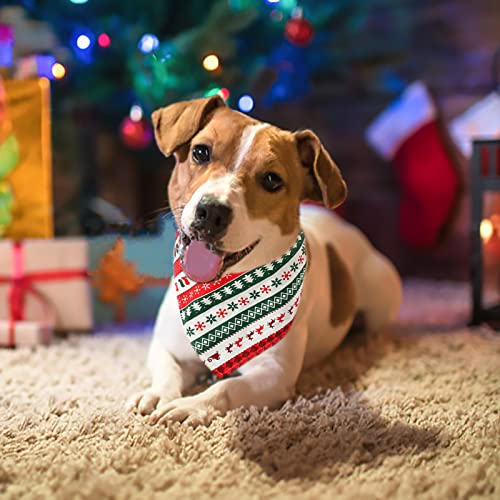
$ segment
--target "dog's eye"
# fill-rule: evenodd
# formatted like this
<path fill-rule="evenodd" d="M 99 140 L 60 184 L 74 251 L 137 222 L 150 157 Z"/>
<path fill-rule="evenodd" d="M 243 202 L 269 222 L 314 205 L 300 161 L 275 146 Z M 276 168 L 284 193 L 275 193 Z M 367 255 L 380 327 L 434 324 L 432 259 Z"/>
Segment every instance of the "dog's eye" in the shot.
<path fill-rule="evenodd" d="M 203 144 L 198 144 L 200 145 L 195 145 L 192 149 L 192 156 L 194 161 L 198 164 L 202 164 L 207 163 L 210 161 L 211 157 L 210 150 L 208 146 Z"/>
<path fill-rule="evenodd" d="M 279 191 L 284 185 L 282 178 L 277 174 L 273 172 L 267 172 L 260 178 L 260 183 L 265 190 L 272 193 Z"/>

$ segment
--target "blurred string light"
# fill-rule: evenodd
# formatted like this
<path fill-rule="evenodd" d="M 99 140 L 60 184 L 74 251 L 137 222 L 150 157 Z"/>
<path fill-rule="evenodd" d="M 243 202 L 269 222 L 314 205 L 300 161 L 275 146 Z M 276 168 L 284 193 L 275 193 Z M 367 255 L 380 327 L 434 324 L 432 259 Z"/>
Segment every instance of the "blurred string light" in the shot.
<path fill-rule="evenodd" d="M 204 97 L 210 97 L 216 95 L 220 92 L 221 89 L 217 87 L 213 88 L 212 88 L 205 92 Z"/>
<path fill-rule="evenodd" d="M 230 96 L 230 92 L 227 88 L 223 87 L 216 93 L 219 95 L 226 101 L 228 100 Z"/>
<path fill-rule="evenodd" d="M 225 88 L 214 87 L 205 92 L 204 97 L 210 97 L 216 95 L 218 95 L 226 101 L 230 98 L 230 93 L 229 89 Z"/>
<path fill-rule="evenodd" d="M 202 62 L 202 64 L 205 70 L 210 71 L 214 71 L 219 68 L 220 63 L 218 58 L 217 55 L 213 54 L 208 54 L 210 55 L 205 56 Z"/>
<path fill-rule="evenodd" d="M 155 35 L 147 33 L 142 36 L 138 43 L 138 47 L 141 52 L 145 54 L 151 53 L 153 51 L 158 48 L 159 44 L 159 39 Z"/>
<path fill-rule="evenodd" d="M 81 50 L 85 50 L 89 48 L 91 45 L 91 40 L 89 36 L 85 34 L 81 34 L 77 36 L 76 40 L 76 44 L 77 48 Z"/>
<path fill-rule="evenodd" d="M 143 111 L 142 107 L 140 105 L 134 104 L 131 108 L 129 114 L 131 120 L 135 122 L 138 122 L 142 120 L 144 114 Z"/>
<path fill-rule="evenodd" d="M 266 0 L 267 3 L 272 4 L 276 4 L 280 2 L 280 0 Z"/>
<path fill-rule="evenodd" d="M 76 4 L 78 5 L 87 3 L 89 1 L 87 0 L 70 0 L 71 3 Z"/>
<path fill-rule="evenodd" d="M 101 33 L 98 37 L 97 42 L 100 47 L 105 48 L 109 47 L 111 43 L 111 40 L 109 36 L 105 33 Z"/>
<path fill-rule="evenodd" d="M 494 233 L 494 226 L 491 220 L 486 218 L 481 221 L 480 228 L 480 234 L 483 241 L 487 243 L 492 237 Z"/>
<path fill-rule="evenodd" d="M 244 94 L 239 98 L 238 103 L 238 108 L 243 112 L 247 113 L 251 111 L 254 107 L 254 102 L 253 98 L 249 95 L 248 94 Z"/>
<path fill-rule="evenodd" d="M 58 79 L 63 79 L 66 74 L 66 68 L 60 63 L 57 62 L 52 65 L 51 71 L 54 78 L 60 80 Z"/>

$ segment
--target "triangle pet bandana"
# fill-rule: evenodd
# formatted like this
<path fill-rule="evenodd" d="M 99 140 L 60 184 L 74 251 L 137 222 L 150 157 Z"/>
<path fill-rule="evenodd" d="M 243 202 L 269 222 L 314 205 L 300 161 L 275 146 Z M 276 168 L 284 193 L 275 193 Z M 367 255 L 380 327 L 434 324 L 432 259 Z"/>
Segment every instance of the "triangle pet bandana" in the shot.
<path fill-rule="evenodd" d="M 182 322 L 192 347 L 206 366 L 219 378 L 226 376 L 254 357 L 275 344 L 287 334 L 295 317 L 299 304 L 307 262 L 307 257 L 304 233 L 301 231 L 292 247 L 278 259 L 244 273 L 231 273 L 215 281 L 207 283 L 198 283 L 188 278 L 183 270 L 179 249 L 179 239 L 176 243 L 174 254 L 174 283 Z"/>

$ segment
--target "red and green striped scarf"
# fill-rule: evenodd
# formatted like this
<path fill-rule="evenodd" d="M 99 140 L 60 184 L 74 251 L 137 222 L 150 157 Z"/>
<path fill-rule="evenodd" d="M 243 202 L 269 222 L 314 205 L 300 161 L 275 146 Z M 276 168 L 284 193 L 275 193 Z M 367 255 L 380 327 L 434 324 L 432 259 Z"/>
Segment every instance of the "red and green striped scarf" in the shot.
<path fill-rule="evenodd" d="M 279 258 L 268 264 L 255 268 L 248 272 L 228 274 L 215 281 L 207 283 L 198 283 L 189 279 L 183 271 L 181 259 L 178 250 L 180 241 L 176 242 L 174 257 L 174 283 L 182 322 L 193 349 L 208 368 L 219 378 L 226 376 L 251 359 L 275 344 L 287 334 L 295 317 L 299 304 L 307 263 L 307 257 L 304 233 L 301 231 L 292 247 Z"/>

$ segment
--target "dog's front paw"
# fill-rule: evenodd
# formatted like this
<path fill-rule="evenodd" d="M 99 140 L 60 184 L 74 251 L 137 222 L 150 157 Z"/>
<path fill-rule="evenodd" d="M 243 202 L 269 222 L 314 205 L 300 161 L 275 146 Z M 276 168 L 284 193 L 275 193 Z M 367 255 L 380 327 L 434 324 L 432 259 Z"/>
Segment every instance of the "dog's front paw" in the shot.
<path fill-rule="evenodd" d="M 166 404 L 170 401 L 180 396 L 180 393 L 173 393 L 169 395 L 165 394 L 162 394 L 150 388 L 135 394 L 129 398 L 126 404 L 126 409 L 129 411 L 136 411 L 142 415 L 150 415 L 157 407 L 159 403 Z"/>
<path fill-rule="evenodd" d="M 157 409 L 150 415 L 149 420 L 150 424 L 159 424 L 164 425 L 170 422 L 183 422 L 192 426 L 205 425 L 209 425 L 212 420 L 221 414 L 197 396 L 190 396 L 176 399 L 168 403 L 159 405 Z"/>

